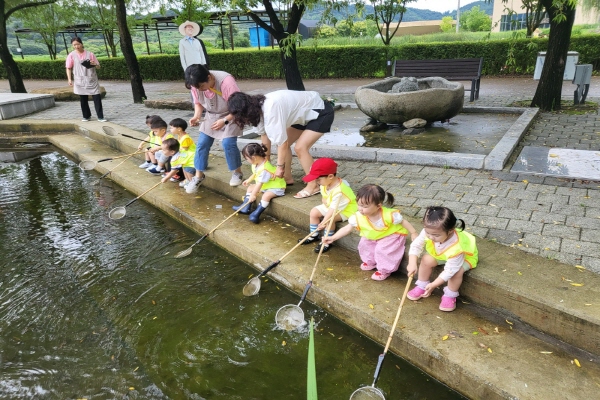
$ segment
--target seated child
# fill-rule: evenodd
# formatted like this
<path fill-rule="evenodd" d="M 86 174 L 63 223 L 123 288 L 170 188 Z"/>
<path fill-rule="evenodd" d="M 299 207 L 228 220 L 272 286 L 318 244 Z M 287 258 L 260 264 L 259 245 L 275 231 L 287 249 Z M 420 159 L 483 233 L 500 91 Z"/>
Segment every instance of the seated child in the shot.
<path fill-rule="evenodd" d="M 327 158 L 322 158 L 315 161 L 311 167 L 309 174 L 303 178 L 303 182 L 310 182 L 316 180 L 320 186 L 320 190 L 322 197 L 322 204 L 313 208 L 310 212 L 310 230 L 313 234 L 302 242 L 303 245 L 313 243 L 319 239 L 319 232 L 327 227 L 328 219 L 338 210 L 341 211 L 334 216 L 334 222 L 345 221 L 357 211 L 356 197 L 349 185 L 340 178 L 336 177 L 337 169 L 337 165 L 334 160 Z M 323 242 L 315 247 L 314 251 L 318 253 L 323 245 L 323 252 L 327 252 L 331 245 Z M 331 236 L 335 233 L 334 226 L 328 235 Z M 337 203 L 337 209 L 334 209 Z"/>
<path fill-rule="evenodd" d="M 190 152 L 195 153 L 196 149 L 196 146 L 194 142 L 191 138 L 186 132 L 188 125 L 186 121 L 180 118 L 176 118 L 169 122 L 170 130 L 171 134 L 176 138 L 177 138 L 180 144 L 180 151 L 183 153 L 188 153 Z M 185 179 L 185 173 L 179 169 L 176 174 L 171 179 L 171 181 L 176 182 L 181 182 L 179 187 L 185 187 L 189 181 L 188 179 Z"/>
<path fill-rule="evenodd" d="M 276 167 L 271 164 L 267 157 L 267 146 L 257 143 L 251 143 L 242 148 L 242 155 L 252 166 L 253 175 L 241 184 L 248 187 L 243 203 L 239 206 L 233 206 L 233 209 L 242 214 L 249 214 L 249 220 L 257 225 L 260 221 L 260 216 L 268 206 L 272 198 L 283 196 L 285 193 L 286 183 L 284 178 L 275 177 Z M 259 206 L 251 213 L 251 207 L 257 197 L 259 192 L 263 193 Z M 257 182 L 252 185 L 248 184 L 253 180 Z M 242 209 L 241 207 L 247 202 L 247 203 Z"/>
<path fill-rule="evenodd" d="M 430 296 L 432 290 L 447 282 L 441 301 L 439 309 L 443 311 L 453 311 L 456 307 L 456 299 L 459 295 L 458 291 L 462 283 L 464 272 L 476 267 L 478 260 L 478 253 L 475 237 L 471 234 L 464 231 L 465 225 L 464 221 L 456 218 L 452 211 L 444 207 L 428 207 L 423 218 L 423 229 L 419 235 L 411 244 L 409 251 L 409 261 L 407 269 L 408 275 L 414 274 L 417 270 L 417 260 L 424 247 L 426 252 L 422 257 L 418 270 L 418 277 L 415 288 L 408 292 L 407 296 L 411 301 Z M 444 269 L 433 282 L 428 281 L 434 268 L 444 263 Z"/>
<path fill-rule="evenodd" d="M 155 135 L 151 129 L 148 135 L 138 146 L 138 150 L 141 151 L 145 147 L 148 149 L 155 145 Z M 156 162 L 154 154 L 155 153 L 145 152 L 145 162 L 138 167 L 145 169 L 153 167 Z M 150 128 L 153 121 L 161 119 L 159 115 L 147 115 L 145 121 L 146 125 Z"/>
<path fill-rule="evenodd" d="M 181 170 L 187 179 L 189 180 L 195 175 L 194 160 L 195 152 L 183 151 L 178 141 L 173 138 L 169 138 L 162 141 L 161 150 L 164 155 L 171 158 L 171 162 L 174 167 L 161 180 L 163 183 L 170 179 Z"/>
<path fill-rule="evenodd" d="M 360 268 L 365 271 L 376 269 L 378 270 L 370 277 L 374 280 L 384 280 L 399 268 L 405 249 L 406 235 L 410 232 L 413 240 L 418 236 L 414 227 L 404 219 L 398 210 L 390 208 L 394 203 L 393 195 L 385 191 L 378 185 L 369 184 L 360 188 L 356 195 L 358 212 L 348 218 L 348 225 L 341 229 L 333 235 L 322 239 L 323 243 L 329 244 L 349 234 L 352 230 L 357 229 L 361 237 L 358 247 L 359 254 L 363 262 Z"/>
<path fill-rule="evenodd" d="M 154 120 L 151 124 L 151 128 L 155 136 L 155 143 L 158 145 L 148 150 L 148 153 L 153 153 L 157 162 L 152 164 L 154 165 L 146 170 L 153 175 L 160 175 L 166 171 L 165 167 L 168 162 L 170 158 L 164 155 L 161 150 L 162 141 L 173 137 L 172 133 L 167 133 L 167 124 L 163 119 Z"/>

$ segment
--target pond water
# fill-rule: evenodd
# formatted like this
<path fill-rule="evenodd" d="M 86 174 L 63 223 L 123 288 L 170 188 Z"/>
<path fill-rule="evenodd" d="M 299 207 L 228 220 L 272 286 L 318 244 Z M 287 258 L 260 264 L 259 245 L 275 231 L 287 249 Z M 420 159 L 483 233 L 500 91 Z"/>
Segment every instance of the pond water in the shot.
<path fill-rule="evenodd" d="M 174 259 L 173 255 L 191 245 L 199 237 L 140 200 L 130 207 L 136 209 L 120 221 L 109 220 L 108 211 L 134 197 L 108 180 L 93 186 L 97 174 L 81 171 L 74 162 L 55 152 L 20 161 L 0 163 L 0 254 L 0 375 L 0 398 L 21 399 L 305 399 L 308 332 L 286 332 L 276 329 L 273 316 L 283 304 L 297 303 L 299 297 L 271 281 L 263 283 L 259 296 L 243 297 L 242 287 L 255 270 L 206 239 L 188 258 Z M 355 389 L 370 382 L 382 348 L 321 310 L 304 301 L 302 309 L 316 320 L 316 355 L 318 388 L 321 399 L 347 399 Z M 377 384 L 393 399 L 462 399 L 459 395 L 389 352 Z"/>
<path fill-rule="evenodd" d="M 425 132 L 414 135 L 402 135 L 404 128 L 397 126 L 392 126 L 387 130 L 379 132 L 359 132 L 360 128 L 365 125 L 368 117 L 359 110 L 352 108 L 344 108 L 335 112 L 335 119 L 330 132 L 321 137 L 316 143 L 326 145 L 339 145 L 357 147 L 374 147 L 429 151 L 450 152 L 487 155 L 505 134 L 518 118 L 519 114 L 479 113 L 461 113 L 451 119 L 449 123 L 443 123 L 437 122 L 426 128 Z"/>

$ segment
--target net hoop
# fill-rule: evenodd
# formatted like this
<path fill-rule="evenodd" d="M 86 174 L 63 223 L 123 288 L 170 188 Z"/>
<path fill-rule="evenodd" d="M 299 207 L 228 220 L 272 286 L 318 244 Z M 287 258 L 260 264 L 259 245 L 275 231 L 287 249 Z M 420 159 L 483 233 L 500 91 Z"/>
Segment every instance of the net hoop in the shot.
<path fill-rule="evenodd" d="M 83 170 L 93 170 L 95 167 L 97 162 L 89 160 L 84 160 L 79 163 L 79 168 Z"/>
<path fill-rule="evenodd" d="M 298 306 L 293 304 L 289 304 L 282 307 L 277 311 L 276 318 L 276 323 L 278 327 L 284 330 L 289 331 L 294 330 L 306 323 L 304 318 L 304 314 L 302 309 Z"/>
<path fill-rule="evenodd" d="M 118 220 L 123 218 L 126 214 L 126 208 L 122 206 L 121 207 L 117 207 L 112 209 L 109 213 L 109 218 L 113 220 Z"/>
<path fill-rule="evenodd" d="M 259 292 L 261 285 L 260 279 L 257 277 L 253 277 L 255 278 L 250 279 L 244 287 L 243 290 L 243 295 L 246 296 L 251 296 L 255 295 Z"/>
<path fill-rule="evenodd" d="M 381 400 L 385 400 L 385 396 L 381 390 L 373 386 L 366 386 L 360 388 L 353 392 L 351 396 L 350 395 L 350 400 L 375 400 L 379 399 Z"/>
<path fill-rule="evenodd" d="M 103 126 L 102 129 L 105 134 L 109 136 L 117 136 L 117 132 L 114 129 L 114 128 L 107 126 Z"/>

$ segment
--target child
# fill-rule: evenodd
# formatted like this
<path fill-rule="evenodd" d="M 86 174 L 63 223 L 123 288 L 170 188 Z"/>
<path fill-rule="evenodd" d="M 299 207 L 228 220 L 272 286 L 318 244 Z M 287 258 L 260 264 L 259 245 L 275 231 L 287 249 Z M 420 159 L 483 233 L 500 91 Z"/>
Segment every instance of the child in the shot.
<path fill-rule="evenodd" d="M 410 232 L 412 241 L 418 236 L 415 229 L 408 221 L 404 220 L 399 211 L 392 208 L 385 207 L 382 205 L 393 206 L 394 202 L 393 195 L 383 190 L 380 186 L 370 184 L 364 186 L 358 191 L 356 196 L 358 208 L 358 212 L 348 218 L 348 225 L 341 229 L 334 235 L 322 239 L 323 243 L 329 244 L 349 234 L 353 229 L 357 229 L 361 237 L 358 247 L 359 254 L 363 262 L 360 268 L 365 271 L 378 269 L 370 278 L 380 281 L 384 280 L 397 270 L 404 254 L 406 235 Z"/>
<path fill-rule="evenodd" d="M 169 161 L 169 157 L 164 155 L 161 150 L 162 141 L 173 137 L 172 133 L 167 133 L 167 124 L 163 119 L 154 120 L 151 124 L 151 128 L 155 136 L 155 141 L 154 141 L 157 146 L 152 148 L 148 150 L 148 153 L 152 153 L 155 157 L 156 163 L 152 163 L 154 165 L 147 169 L 148 172 L 154 175 L 159 175 L 166 171 L 165 166 L 168 161 Z"/>
<path fill-rule="evenodd" d="M 271 199 L 285 195 L 286 182 L 284 178 L 275 177 L 276 167 L 271 164 L 267 158 L 267 150 L 266 146 L 258 143 L 251 143 L 242 148 L 242 155 L 252 166 L 253 175 L 241 184 L 248 187 L 242 206 L 245 202 L 249 203 L 243 207 L 234 205 L 233 209 L 243 214 L 249 214 L 249 220 L 257 225 L 260 221 L 260 216 L 268 206 Z M 259 206 L 250 214 L 251 206 L 256 199 L 259 192 L 263 193 Z M 253 179 L 257 182 L 255 184 L 248 186 Z"/>
<path fill-rule="evenodd" d="M 181 170 L 185 176 L 189 181 L 195 175 L 194 160 L 195 152 L 184 152 L 179 143 L 175 138 L 169 138 L 162 141 L 161 150 L 164 155 L 171 158 L 171 162 L 174 166 L 169 173 L 166 174 L 161 181 L 164 183 L 173 177 Z M 180 188 L 184 186 L 180 184 Z"/>
<path fill-rule="evenodd" d="M 456 307 L 456 298 L 465 272 L 476 267 L 478 260 L 478 252 L 474 235 L 464 231 L 465 225 L 463 220 L 457 220 L 452 211 L 444 207 L 428 207 L 423 218 L 423 229 L 419 235 L 411 244 L 409 252 L 409 261 L 407 269 L 408 275 L 414 274 L 417 270 L 417 260 L 424 247 L 426 251 L 421 260 L 418 270 L 418 279 L 415 287 L 406 295 L 411 301 L 430 296 L 432 290 L 448 282 L 444 290 L 439 309 L 443 311 L 453 311 Z M 434 267 L 445 263 L 444 269 L 433 282 L 428 281 Z"/>
<path fill-rule="evenodd" d="M 196 150 L 196 146 L 194 142 L 191 138 L 186 132 L 188 125 L 186 121 L 180 118 L 176 118 L 169 122 L 170 130 L 171 134 L 178 139 L 180 146 L 180 152 L 187 154 L 192 153 L 192 161 Z M 185 173 L 181 171 L 177 171 L 177 173 L 170 179 L 173 181 L 181 181 L 180 186 L 183 187 L 189 183 L 189 180 L 184 178 Z M 192 165 L 187 167 L 189 168 L 194 166 Z"/>
<path fill-rule="evenodd" d="M 151 129 L 148 135 L 138 146 L 138 150 L 140 151 L 146 146 L 149 150 L 155 143 L 155 135 Z M 148 168 L 153 167 L 156 162 L 154 153 L 145 152 L 145 162 L 138 167 L 141 168 L 146 169 Z M 153 121 L 161 119 L 161 117 L 157 115 L 147 115 L 145 121 L 146 125 L 150 128 Z"/>
<path fill-rule="evenodd" d="M 319 236 L 319 231 L 325 229 L 327 225 L 327 221 L 335 212 L 335 204 L 340 212 L 334 216 L 334 222 L 345 221 L 357 211 L 356 197 L 352 190 L 347 183 L 340 178 L 336 177 L 337 169 L 337 165 L 334 160 L 327 158 L 322 158 L 315 161 L 312 165 L 309 174 L 304 177 L 303 181 L 307 183 L 316 180 L 320 186 L 320 190 L 322 197 L 322 204 L 311 209 L 310 216 L 310 230 L 313 234 L 302 242 L 303 245 L 312 243 L 318 240 Z M 323 252 L 327 252 L 332 244 L 322 243 L 316 246 L 314 251 L 318 253 L 323 245 Z M 329 233 L 329 237 L 335 233 L 335 227 Z"/>

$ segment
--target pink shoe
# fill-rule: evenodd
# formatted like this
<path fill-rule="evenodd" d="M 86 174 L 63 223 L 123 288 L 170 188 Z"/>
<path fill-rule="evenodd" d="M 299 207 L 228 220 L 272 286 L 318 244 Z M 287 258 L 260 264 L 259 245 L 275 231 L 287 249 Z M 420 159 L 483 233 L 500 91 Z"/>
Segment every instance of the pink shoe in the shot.
<path fill-rule="evenodd" d="M 361 270 L 365 271 L 369 271 L 377 268 L 374 266 L 367 265 L 366 263 L 362 263 L 360 267 Z"/>
<path fill-rule="evenodd" d="M 415 286 L 412 290 L 407 293 L 407 298 L 414 301 L 418 300 L 422 298 L 429 297 L 429 294 L 426 294 L 426 291 L 418 286 Z"/>
<path fill-rule="evenodd" d="M 381 273 L 383 272 L 376 271 L 371 277 L 371 279 L 375 280 L 380 281 L 387 279 L 391 274 L 392 273 Z"/>
<path fill-rule="evenodd" d="M 449 297 L 445 295 L 443 295 L 441 299 L 441 302 L 439 308 L 441 311 L 445 311 L 450 312 L 456 309 L 456 297 Z"/>

